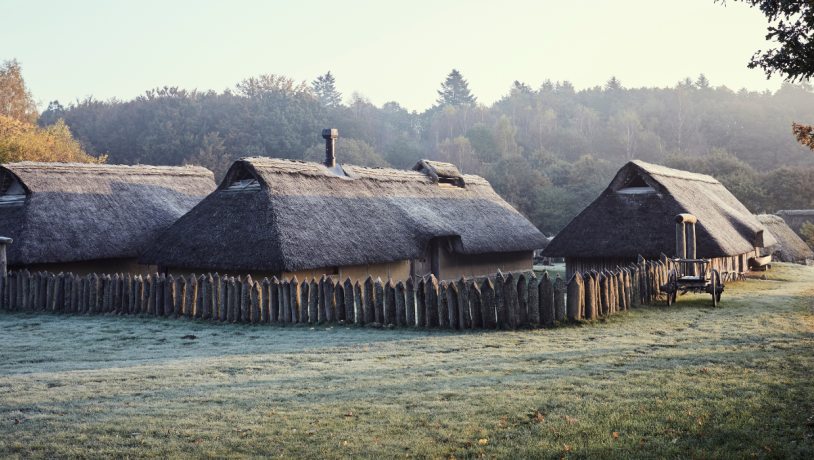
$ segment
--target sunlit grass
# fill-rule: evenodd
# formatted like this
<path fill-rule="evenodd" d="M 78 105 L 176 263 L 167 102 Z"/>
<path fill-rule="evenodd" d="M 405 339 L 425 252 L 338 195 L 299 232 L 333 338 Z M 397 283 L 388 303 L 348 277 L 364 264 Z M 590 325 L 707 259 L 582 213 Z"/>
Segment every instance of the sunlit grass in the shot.
<path fill-rule="evenodd" d="M 684 295 L 673 308 L 660 305 L 640 308 L 597 321 L 540 330 L 459 333 L 415 330 L 376 330 L 340 327 L 278 327 L 210 324 L 202 321 L 12 313 L 0 313 L 0 458 L 127 458 L 205 457 L 418 458 L 561 458 L 814 458 L 813 427 L 805 424 L 814 413 L 812 282 L 814 268 L 779 264 L 762 279 L 728 284 L 720 308 L 712 309 L 709 295 Z"/>

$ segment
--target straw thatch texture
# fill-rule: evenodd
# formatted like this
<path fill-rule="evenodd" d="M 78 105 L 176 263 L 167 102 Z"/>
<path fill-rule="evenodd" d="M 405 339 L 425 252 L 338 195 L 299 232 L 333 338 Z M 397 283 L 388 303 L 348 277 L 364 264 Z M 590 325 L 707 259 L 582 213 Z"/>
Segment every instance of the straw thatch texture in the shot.
<path fill-rule="evenodd" d="M 780 216 L 791 229 L 801 238 L 806 238 L 802 233 L 803 224 L 807 222 L 814 224 L 814 210 L 781 210 L 776 213 L 776 215 Z"/>
<path fill-rule="evenodd" d="M 773 260 L 784 262 L 799 262 L 808 259 L 814 259 L 814 253 L 802 239 L 787 225 L 783 218 L 776 215 L 765 214 L 755 216 L 777 240 L 778 244 L 765 248 L 761 252 L 761 256 L 773 255 Z"/>
<path fill-rule="evenodd" d="M 0 235 L 13 238 L 14 243 L 7 248 L 9 265 L 66 262 L 100 259 L 135 258 L 163 231 L 216 188 L 212 172 L 200 167 L 166 167 L 24 162 L 0 165 L 0 174 L 5 176 L 9 174 L 22 185 L 27 195 L 23 204 L 0 206 Z"/>
<path fill-rule="evenodd" d="M 739 255 L 754 251 L 754 247 L 759 245 L 758 232 L 764 230 L 762 224 L 719 182 L 710 176 L 696 174 L 633 160 L 621 168 L 611 183 L 599 197 L 587 207 L 553 238 L 542 254 L 553 257 L 614 258 L 632 258 L 641 255 L 649 259 L 658 259 L 661 253 L 674 255 L 676 246 L 674 217 L 681 213 L 693 214 L 699 219 L 696 228 L 698 257 L 713 258 Z M 625 193 L 629 187 L 648 187 L 654 190 L 649 193 Z M 777 243 L 770 234 L 763 234 L 763 247 Z"/>
<path fill-rule="evenodd" d="M 140 258 L 140 263 L 186 268 L 283 271 L 288 272 L 323 267 L 361 265 L 422 258 L 428 242 L 434 237 L 450 236 L 455 252 L 467 254 L 532 250 L 546 245 L 547 239 L 526 219 L 496 194 L 487 181 L 477 176 L 458 174 L 465 183 L 463 188 L 434 180 L 429 173 L 343 165 L 346 176 L 336 176 L 322 164 L 269 158 L 243 158 L 234 163 L 219 188 L 163 233 Z M 259 187 L 234 192 L 233 183 L 253 179 L 259 183 Z M 445 165 L 442 171 L 434 171 L 433 175 L 451 176 L 454 165 Z M 423 161 L 423 169 L 437 163 Z"/>

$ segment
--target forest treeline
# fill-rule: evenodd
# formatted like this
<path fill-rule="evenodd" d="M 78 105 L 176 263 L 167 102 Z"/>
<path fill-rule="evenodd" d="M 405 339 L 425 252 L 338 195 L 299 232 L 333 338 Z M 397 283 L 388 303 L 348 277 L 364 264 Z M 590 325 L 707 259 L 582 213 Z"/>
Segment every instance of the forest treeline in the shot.
<path fill-rule="evenodd" d="M 814 117 L 814 89 L 809 85 L 784 83 L 778 91 L 753 92 L 712 85 L 703 75 L 666 88 L 627 88 L 615 77 L 602 86 L 577 90 L 568 82 L 545 81 L 538 87 L 515 81 L 500 100 L 488 106 L 479 101 L 460 72 L 453 70 L 440 85 L 436 105 L 422 112 L 410 111 L 393 101 L 377 107 L 358 92 L 344 98 L 335 88 L 335 77 L 329 73 L 308 84 L 272 74 L 249 78 L 222 92 L 190 90 L 173 87 L 155 88 L 130 101 L 85 99 L 65 105 L 53 100 L 36 120 L 43 129 L 62 120 L 90 157 L 107 156 L 107 162 L 126 164 L 201 165 L 213 170 L 219 180 L 233 160 L 246 156 L 265 156 L 319 161 L 324 155 L 321 128 L 338 128 L 337 156 L 340 163 L 410 168 L 422 157 L 452 162 L 463 172 L 483 175 L 491 182 L 495 190 L 547 234 L 555 233 L 603 190 L 617 169 L 627 160 L 638 159 L 716 176 L 753 212 L 773 212 L 780 209 L 814 208 L 814 155 L 796 141 L 791 130 L 792 121 L 809 123 Z"/>

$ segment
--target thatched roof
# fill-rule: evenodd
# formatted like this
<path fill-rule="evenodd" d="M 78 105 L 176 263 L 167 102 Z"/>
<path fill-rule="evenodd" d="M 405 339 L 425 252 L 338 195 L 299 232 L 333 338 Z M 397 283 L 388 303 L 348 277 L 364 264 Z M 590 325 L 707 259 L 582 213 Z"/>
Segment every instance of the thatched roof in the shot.
<path fill-rule="evenodd" d="M 691 173 L 638 161 L 632 161 L 623 166 L 603 193 L 556 235 L 544 251 L 544 255 L 558 257 L 623 257 L 634 258 L 640 255 L 649 259 L 656 259 L 663 253 L 671 256 L 675 254 L 675 216 L 681 212 L 696 215 L 697 256 L 707 258 L 732 256 L 754 251 L 754 246 L 760 246 L 758 233 L 764 229 L 761 223 L 719 182 L 710 176 Z M 763 234 L 764 245 L 775 244 L 774 237 Z"/>
<path fill-rule="evenodd" d="M 421 258 L 429 239 L 440 236 L 450 236 L 454 251 L 466 254 L 531 250 L 545 246 L 548 240 L 531 223 L 497 195 L 487 181 L 478 176 L 462 174 L 451 164 L 421 161 L 413 171 L 341 165 L 347 176 L 337 176 L 320 163 L 255 157 L 240 159 L 233 164 L 218 189 L 173 225 L 142 255 L 140 262 L 174 267 L 235 270 L 294 271 L 321 267 L 358 265 Z"/>
<path fill-rule="evenodd" d="M 786 223 L 800 238 L 806 238 L 802 233 L 803 224 L 807 222 L 814 224 L 814 210 L 781 210 L 775 214 L 783 218 Z"/>
<path fill-rule="evenodd" d="M 765 248 L 761 251 L 761 255 L 775 254 L 779 255 L 779 261 L 786 262 L 793 262 L 802 261 L 806 259 L 814 259 L 814 253 L 809 247 L 786 223 L 783 218 L 776 215 L 765 214 L 755 216 L 777 240 L 778 244 Z"/>
<path fill-rule="evenodd" d="M 200 167 L 167 167 L 23 162 L 0 165 L 3 188 L 0 198 L 0 236 L 13 238 L 14 242 L 7 247 L 9 265 L 64 262 L 109 258 L 137 258 L 156 236 L 199 202 L 216 187 L 212 172 Z"/>

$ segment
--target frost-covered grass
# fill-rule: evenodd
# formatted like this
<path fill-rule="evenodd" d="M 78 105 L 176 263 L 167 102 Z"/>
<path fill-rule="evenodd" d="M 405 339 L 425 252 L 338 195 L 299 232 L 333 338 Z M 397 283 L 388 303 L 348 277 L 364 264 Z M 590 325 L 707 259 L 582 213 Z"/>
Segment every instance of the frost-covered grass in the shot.
<path fill-rule="evenodd" d="M 306 458 L 444 458 L 561 458 L 814 458 L 813 427 L 806 424 L 814 412 L 814 364 L 813 267 L 776 264 L 767 281 L 752 280 L 728 284 L 720 309 L 711 309 L 710 296 L 683 296 L 675 307 L 647 306 L 606 319 L 550 329 L 509 332 L 435 332 L 334 327 L 280 327 L 209 324 L 201 321 L 15 313 L 0 313 L 0 458 Z"/>

